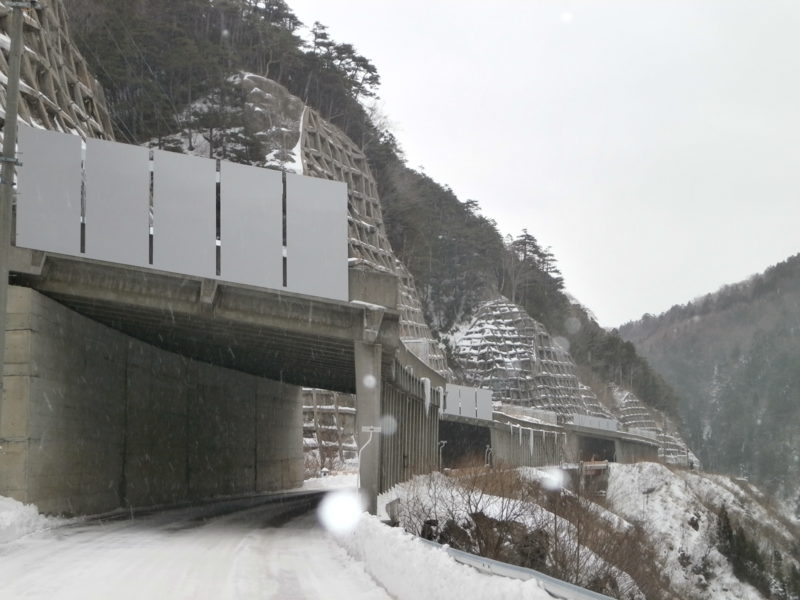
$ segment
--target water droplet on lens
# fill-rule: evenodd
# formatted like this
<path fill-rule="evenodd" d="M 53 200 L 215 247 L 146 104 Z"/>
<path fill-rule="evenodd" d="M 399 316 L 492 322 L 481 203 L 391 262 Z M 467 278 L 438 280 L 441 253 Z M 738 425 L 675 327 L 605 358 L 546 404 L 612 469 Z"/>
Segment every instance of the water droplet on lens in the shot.
<path fill-rule="evenodd" d="M 382 429 L 382 433 L 386 435 L 393 435 L 397 430 L 397 422 L 395 418 L 391 415 L 386 415 L 381 416 L 380 425 Z"/>
<path fill-rule="evenodd" d="M 354 490 L 342 490 L 327 494 L 320 504 L 317 510 L 317 516 L 323 527 L 332 533 L 342 535 L 353 531 L 357 525 L 361 515 L 365 508 L 360 495 Z"/>

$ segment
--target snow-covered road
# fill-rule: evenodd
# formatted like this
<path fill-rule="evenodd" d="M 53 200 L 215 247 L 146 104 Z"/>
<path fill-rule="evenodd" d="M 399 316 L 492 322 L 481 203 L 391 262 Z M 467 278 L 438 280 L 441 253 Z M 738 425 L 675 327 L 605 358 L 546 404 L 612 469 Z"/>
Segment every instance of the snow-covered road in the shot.
<path fill-rule="evenodd" d="M 208 508 L 183 509 L 106 523 L 81 523 L 34 534 L 0 546 L 0 599 L 97 600 L 158 599 L 180 600 L 273 599 L 288 600 L 346 598 L 350 600 L 382 600 L 390 597 L 365 572 L 360 563 L 356 562 L 318 526 L 314 511 L 281 524 L 280 508 L 267 505 L 215 516 Z"/>

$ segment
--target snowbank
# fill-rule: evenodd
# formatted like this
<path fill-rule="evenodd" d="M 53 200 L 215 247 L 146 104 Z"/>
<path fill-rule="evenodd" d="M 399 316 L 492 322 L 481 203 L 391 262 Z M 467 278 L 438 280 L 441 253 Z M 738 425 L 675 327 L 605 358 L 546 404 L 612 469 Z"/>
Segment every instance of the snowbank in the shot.
<path fill-rule="evenodd" d="M 482 574 L 470 567 L 457 563 L 443 550 L 430 547 L 404 531 L 384 525 L 375 517 L 364 514 L 353 532 L 336 538 L 353 558 L 363 563 L 367 572 L 397 600 L 417 600 L 421 598 L 435 598 L 439 600 L 483 600 L 488 597 L 497 600 L 516 600 L 521 597 L 530 600 L 550 600 L 551 596 L 535 581 L 520 581 Z"/>
<path fill-rule="evenodd" d="M 324 477 L 312 478 L 305 480 L 302 486 L 302 490 L 329 490 L 345 488 L 357 488 L 357 473 L 345 473 L 343 474 L 334 474 Z"/>
<path fill-rule="evenodd" d="M 40 515 L 35 505 L 27 505 L 7 497 L 0 496 L 0 543 L 9 542 L 25 535 L 61 524 L 65 520 Z"/>
<path fill-rule="evenodd" d="M 397 498 L 400 502 L 400 509 L 396 516 L 404 530 L 419 533 L 425 520 L 435 519 L 442 523 L 452 519 L 461 524 L 473 522 L 472 513 L 479 512 L 491 519 L 514 522 L 525 527 L 529 531 L 546 531 L 548 536 L 556 534 L 559 542 L 552 547 L 561 549 L 560 561 L 579 564 L 572 583 L 587 588 L 597 580 L 607 578 L 628 598 L 644 598 L 635 581 L 626 573 L 615 567 L 583 544 L 581 531 L 565 517 L 555 514 L 543 506 L 530 501 L 498 496 L 483 491 L 473 482 L 463 481 L 466 487 L 461 487 L 456 480 L 437 472 L 429 475 L 416 476 L 409 481 L 395 486 L 390 492 L 379 497 L 379 513 L 386 510 L 387 503 Z M 552 489 L 563 484 L 560 470 L 521 468 L 517 470 L 523 478 L 540 482 L 545 487 Z M 588 501 L 583 501 L 584 508 L 592 514 L 604 519 L 619 531 L 626 531 L 631 525 L 615 515 Z M 506 480 L 506 485 L 516 486 L 514 479 L 501 476 L 494 483 Z M 476 554 L 477 546 L 459 548 Z M 552 548 L 548 553 L 547 561 L 552 567 Z M 516 542 L 508 540 L 507 544 L 513 546 Z"/>

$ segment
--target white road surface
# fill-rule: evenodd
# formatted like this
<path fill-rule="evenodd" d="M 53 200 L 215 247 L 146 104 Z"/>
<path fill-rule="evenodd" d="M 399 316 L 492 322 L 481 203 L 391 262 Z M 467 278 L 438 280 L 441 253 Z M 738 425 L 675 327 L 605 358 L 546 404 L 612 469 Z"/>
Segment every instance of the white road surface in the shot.
<path fill-rule="evenodd" d="M 276 508 L 263 506 L 213 517 L 207 509 L 184 509 L 106 523 L 84 523 L 48 530 L 0 545 L 0 600 L 46 599 L 51 600 L 162 600 L 249 600 L 254 599 L 299 600 L 312 599 L 383 600 L 391 597 L 319 527 L 313 511 L 282 524 L 276 522 Z"/>

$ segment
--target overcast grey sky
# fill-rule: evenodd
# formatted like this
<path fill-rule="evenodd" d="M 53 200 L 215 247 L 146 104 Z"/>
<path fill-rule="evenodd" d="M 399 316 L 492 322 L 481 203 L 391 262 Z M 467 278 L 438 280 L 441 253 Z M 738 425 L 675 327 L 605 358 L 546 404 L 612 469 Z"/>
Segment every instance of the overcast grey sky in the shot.
<path fill-rule="evenodd" d="M 504 235 L 528 228 L 557 258 L 569 291 L 596 314 L 601 325 L 615 326 L 648 312 L 656 313 L 759 271 L 800 251 L 800 2 L 767 0 L 537 0 L 287 0 L 299 18 L 310 27 L 316 19 L 327 25 L 334 40 L 351 43 L 374 63 L 382 76 L 381 102 L 412 168 L 421 167 L 436 181 L 449 185 L 462 200 L 475 199 Z"/>

